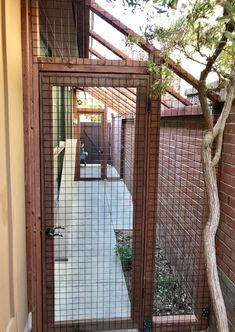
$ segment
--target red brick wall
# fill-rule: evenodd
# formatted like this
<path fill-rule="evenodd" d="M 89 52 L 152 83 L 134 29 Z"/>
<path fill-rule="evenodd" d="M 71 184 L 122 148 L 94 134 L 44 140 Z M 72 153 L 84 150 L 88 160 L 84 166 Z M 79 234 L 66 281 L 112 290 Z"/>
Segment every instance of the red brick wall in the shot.
<path fill-rule="evenodd" d="M 112 166 L 114 166 L 120 176 L 121 168 L 121 129 L 122 121 L 120 116 L 114 116 L 116 117 L 112 117 L 112 127 L 111 150 L 111 158 Z"/>
<path fill-rule="evenodd" d="M 201 116 L 189 116 L 181 117 L 173 116 L 171 117 L 162 117 L 161 121 L 160 142 L 159 169 L 159 176 L 157 225 L 157 231 L 158 243 L 171 263 L 179 274 L 183 277 L 191 288 L 191 292 L 196 294 L 198 280 L 200 261 L 200 253 L 202 233 L 202 226 L 206 204 L 205 198 L 201 159 L 201 143 L 203 132 L 203 121 Z"/>
<path fill-rule="evenodd" d="M 134 119 L 124 119 L 122 123 L 122 144 L 123 148 L 122 155 L 122 173 L 123 179 L 127 187 L 132 194 L 133 184 L 133 176 L 134 150 L 135 144 L 134 146 L 135 138 L 135 124 Z"/>
<path fill-rule="evenodd" d="M 235 252 L 235 105 L 234 105 L 229 116 L 225 130 L 224 141 L 222 155 L 221 170 L 219 186 L 219 190 L 221 205 L 221 217 L 219 229 L 217 235 L 217 260 L 219 269 L 222 271 L 221 279 L 228 315 L 231 331 L 235 331 Z"/>
<path fill-rule="evenodd" d="M 185 278 L 195 295 L 199 272 L 199 253 L 202 235 L 202 224 L 206 214 L 206 199 L 202 172 L 201 157 L 201 141 L 203 134 L 203 119 L 201 115 L 176 116 L 172 113 L 171 117 L 162 117 L 160 139 L 159 174 L 159 192 L 157 222 L 158 243 L 162 247 L 171 263 L 181 275 Z M 235 331 L 235 308 L 234 301 L 235 295 L 234 291 L 235 275 L 235 160 L 235 106 L 228 120 L 225 131 L 219 184 L 221 204 L 221 220 L 217 238 L 217 255 L 221 284 L 225 299 L 231 331 Z M 126 145 L 126 151 L 124 161 L 126 178 L 131 179 L 131 169 L 133 153 L 133 147 L 130 143 L 134 133 L 130 120 L 124 120 L 126 129 L 123 139 Z M 213 316 L 211 322 L 211 330 L 216 332 Z M 115 141 L 120 147 L 121 141 L 116 139 L 121 136 L 116 133 Z M 130 182 L 125 178 L 126 183 L 130 190 Z"/>
<path fill-rule="evenodd" d="M 111 146 L 112 164 L 123 179 L 126 185 L 130 192 L 132 192 L 133 170 L 134 154 L 135 128 L 135 124 L 134 119 L 125 119 L 118 117 L 113 117 L 112 122 L 112 142 Z"/>
<path fill-rule="evenodd" d="M 217 238 L 218 258 L 218 265 L 231 280 L 235 283 L 235 107 L 234 106 L 231 114 L 228 119 L 225 131 L 222 158 L 220 182 L 220 190 L 221 212 L 221 220 Z"/>
<path fill-rule="evenodd" d="M 158 239 L 168 258 L 180 274 L 192 285 L 197 283 L 197 275 L 198 271 L 200 239 L 202 234 L 202 224 L 206 214 L 206 200 L 203 181 L 200 149 L 203 132 L 203 119 L 199 116 L 178 117 L 173 115 L 169 117 L 163 117 L 161 123 L 160 146 L 158 220 Z M 230 331 L 235 331 L 235 207 L 235 106 L 234 106 L 226 125 L 219 179 L 219 191 L 221 203 L 221 219 L 217 237 L 217 257 L 220 279 L 228 315 Z M 216 332 L 213 314 L 211 320 L 211 331 Z"/>

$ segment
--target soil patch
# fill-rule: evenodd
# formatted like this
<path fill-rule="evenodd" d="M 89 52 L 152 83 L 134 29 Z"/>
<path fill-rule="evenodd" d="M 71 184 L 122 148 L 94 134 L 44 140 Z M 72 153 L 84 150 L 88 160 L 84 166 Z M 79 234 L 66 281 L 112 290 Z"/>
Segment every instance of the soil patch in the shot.
<path fill-rule="evenodd" d="M 177 275 L 174 269 L 164 255 L 163 251 L 159 246 L 156 249 L 155 261 L 154 282 L 153 288 L 154 292 L 153 297 L 153 315 L 158 316 L 184 314 L 190 314 L 193 312 L 192 307 L 192 299 L 186 285 L 185 281 Z M 131 263 L 132 259 L 132 231 L 126 230 L 115 230 L 117 244 L 116 247 L 116 254 L 119 255 L 121 262 L 130 300 L 131 300 L 132 265 Z"/>

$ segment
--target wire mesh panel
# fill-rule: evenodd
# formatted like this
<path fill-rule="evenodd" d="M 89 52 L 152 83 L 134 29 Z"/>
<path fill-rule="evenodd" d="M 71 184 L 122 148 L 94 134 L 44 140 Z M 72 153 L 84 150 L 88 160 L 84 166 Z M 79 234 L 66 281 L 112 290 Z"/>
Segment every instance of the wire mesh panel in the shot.
<path fill-rule="evenodd" d="M 197 331 L 205 329 L 207 325 L 209 301 L 203 258 L 203 252 L 202 235 L 204 222 L 207 215 L 207 202 L 203 177 L 201 155 L 201 147 L 204 130 L 203 116 L 199 107 L 193 106 L 182 107 L 178 102 L 167 99 L 168 108 L 162 107 L 160 128 L 159 153 L 158 193 L 157 210 L 157 236 L 155 258 L 155 268 L 153 298 L 153 316 L 159 331 Z"/>
<path fill-rule="evenodd" d="M 44 331 L 104 330 L 134 328 L 140 327 L 142 294 L 143 258 L 144 243 L 142 234 L 145 199 L 144 193 L 146 164 L 146 153 L 144 149 L 147 132 L 147 110 L 148 76 L 141 75 L 126 79 L 123 74 L 111 79 L 109 75 L 65 76 L 57 74 L 50 75 L 42 74 L 41 79 L 41 139 L 43 224 L 44 244 Z"/>
<path fill-rule="evenodd" d="M 32 33 L 33 55 L 35 61 L 37 61 L 37 57 L 84 57 L 88 56 L 89 42 L 89 9 L 85 1 L 81 0 L 31 0 L 31 19 Z"/>
<path fill-rule="evenodd" d="M 31 21 L 33 53 L 33 58 L 34 62 L 40 62 L 40 57 L 50 57 L 53 63 L 56 57 L 66 57 L 73 61 L 77 57 L 82 58 L 103 59 L 134 59 L 143 61 L 148 59 L 148 52 L 137 45 L 127 46 L 125 40 L 125 36 L 130 35 L 134 33 L 126 27 L 124 29 L 130 32 L 124 33 L 117 30 L 122 30 L 123 24 L 113 17 L 103 8 L 93 1 L 87 0 L 31 0 Z"/>

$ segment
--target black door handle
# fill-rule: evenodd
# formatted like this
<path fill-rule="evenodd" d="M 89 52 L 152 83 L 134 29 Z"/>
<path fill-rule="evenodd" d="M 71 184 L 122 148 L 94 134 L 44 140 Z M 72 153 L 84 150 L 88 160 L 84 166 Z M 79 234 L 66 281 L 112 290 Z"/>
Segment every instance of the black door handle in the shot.
<path fill-rule="evenodd" d="M 61 229 L 63 229 L 64 231 L 65 228 L 61 226 L 59 226 L 57 227 L 52 228 L 52 227 L 47 228 L 45 233 L 47 233 L 45 234 L 51 237 L 57 237 L 55 236 L 63 237 L 63 235 L 62 234 L 58 232 L 57 234 L 56 231 L 56 230 Z"/>

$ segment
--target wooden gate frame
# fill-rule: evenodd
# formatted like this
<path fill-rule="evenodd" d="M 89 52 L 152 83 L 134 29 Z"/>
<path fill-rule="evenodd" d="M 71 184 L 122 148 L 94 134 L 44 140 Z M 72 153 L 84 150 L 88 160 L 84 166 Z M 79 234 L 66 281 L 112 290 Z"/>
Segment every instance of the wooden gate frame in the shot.
<path fill-rule="evenodd" d="M 68 73 L 72 74 L 76 73 L 93 73 L 110 75 L 110 78 L 119 74 L 123 74 L 127 77 L 133 75 L 148 75 L 150 80 L 152 79 L 147 71 L 145 63 L 139 61 L 74 59 L 77 61 L 66 59 L 53 59 L 55 63 L 51 63 L 51 58 L 40 58 L 37 64 L 32 62 L 29 45 L 24 43 L 26 53 L 23 64 L 24 78 L 24 121 L 25 139 L 26 201 L 26 221 L 27 255 L 28 295 L 29 309 L 32 313 L 33 317 L 33 331 L 43 332 L 43 310 L 42 295 L 45 291 L 42 287 L 42 274 L 43 268 L 42 263 L 41 208 L 40 148 L 39 105 L 39 75 L 41 72 Z M 156 194 L 157 181 L 156 172 L 146 172 L 147 191 L 145 195 L 146 200 L 145 215 L 142 222 L 148 218 L 148 228 L 143 229 L 141 240 L 145 242 L 144 249 L 141 260 L 147 263 L 145 269 L 141 275 L 146 277 L 142 280 L 143 308 L 143 312 L 139 316 L 140 325 L 144 319 L 152 319 L 152 280 L 154 252 L 153 248 L 150 249 L 150 243 L 154 243 L 155 226 Z M 160 106 L 160 101 L 155 99 L 149 99 L 145 101 L 149 110 L 147 119 L 149 136 L 147 140 L 148 149 L 146 149 L 146 154 L 152 157 L 147 162 L 147 169 L 157 165 Z M 23 31 L 26 33 L 29 26 L 23 24 Z M 117 87 L 119 84 L 119 79 L 117 79 Z"/>

